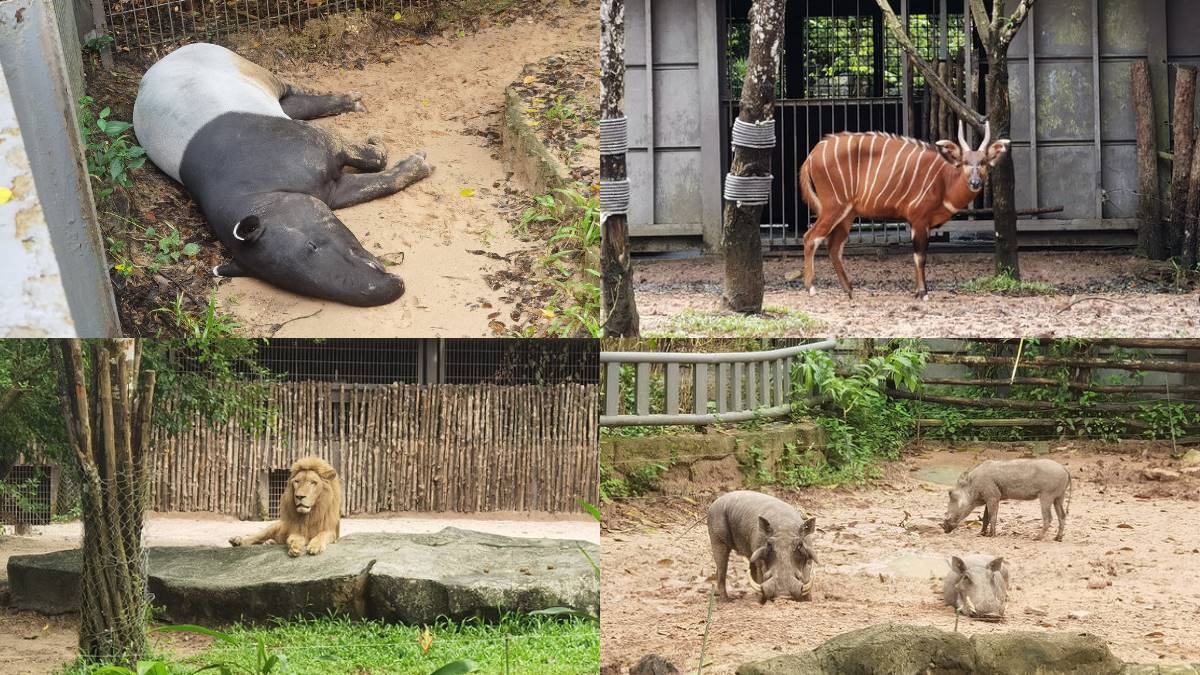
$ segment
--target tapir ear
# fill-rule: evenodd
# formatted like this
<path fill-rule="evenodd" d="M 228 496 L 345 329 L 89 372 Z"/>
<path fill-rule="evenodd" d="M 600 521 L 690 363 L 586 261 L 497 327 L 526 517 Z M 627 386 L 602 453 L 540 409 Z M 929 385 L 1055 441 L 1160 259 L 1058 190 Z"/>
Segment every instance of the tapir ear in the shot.
<path fill-rule="evenodd" d="M 986 158 L 987 163 L 991 166 L 996 166 L 1004 155 L 1009 149 L 1011 141 L 1007 139 L 1003 139 L 991 144 L 988 148 Z"/>
<path fill-rule="evenodd" d="M 803 522 L 800 528 L 800 536 L 807 536 L 815 532 L 816 524 L 816 517 L 811 517 Z"/>
<path fill-rule="evenodd" d="M 966 570 L 964 561 L 957 556 L 950 556 L 950 562 L 951 568 L 956 572 L 960 574 L 964 574 Z"/>
<path fill-rule="evenodd" d="M 232 233 L 234 238 L 245 243 L 250 244 L 255 243 L 262 235 L 265 227 L 257 216 L 252 215 L 244 218 L 234 225 Z"/>
<path fill-rule="evenodd" d="M 771 525 L 767 519 L 763 516 L 759 516 L 758 521 L 759 529 L 765 534 L 769 535 L 772 531 Z"/>
<path fill-rule="evenodd" d="M 939 140 L 936 144 L 941 155 L 948 161 L 956 165 L 961 164 L 962 156 L 962 152 L 960 146 L 955 142 L 947 140 Z"/>
<path fill-rule="evenodd" d="M 996 557 L 988 564 L 988 568 L 993 572 L 1000 572 L 1004 561 L 1002 557 Z"/>

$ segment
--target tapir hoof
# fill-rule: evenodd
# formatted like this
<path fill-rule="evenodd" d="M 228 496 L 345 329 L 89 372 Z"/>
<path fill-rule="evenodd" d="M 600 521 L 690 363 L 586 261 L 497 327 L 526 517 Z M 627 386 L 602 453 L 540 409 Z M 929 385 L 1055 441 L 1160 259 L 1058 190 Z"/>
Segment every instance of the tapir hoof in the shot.
<path fill-rule="evenodd" d="M 367 107 L 361 102 L 362 94 L 358 92 L 350 92 L 349 95 L 354 104 L 352 108 L 353 112 L 367 112 Z"/>
<path fill-rule="evenodd" d="M 809 286 L 808 290 L 810 296 L 815 296 L 817 293 L 816 289 L 814 284 L 814 286 Z"/>

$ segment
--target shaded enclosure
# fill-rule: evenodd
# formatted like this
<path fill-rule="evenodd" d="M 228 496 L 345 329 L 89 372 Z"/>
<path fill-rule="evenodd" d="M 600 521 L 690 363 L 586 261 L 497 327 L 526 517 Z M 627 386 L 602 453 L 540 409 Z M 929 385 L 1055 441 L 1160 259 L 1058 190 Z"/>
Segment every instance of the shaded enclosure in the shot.
<path fill-rule="evenodd" d="M 1167 151 L 1175 66 L 1200 62 L 1194 36 L 1200 25 L 1193 3 L 1183 0 L 1067 0 L 1036 4 L 1009 51 L 1017 209 L 1063 208 L 1058 213 L 1022 216 L 1019 225 L 1022 246 L 1132 245 L 1136 242 L 1137 182 L 1134 118 L 1129 81 L 1131 64 L 1143 58 L 1149 60 L 1159 149 Z M 630 123 L 630 171 L 634 184 L 630 230 L 639 249 L 715 248 L 719 241 L 721 182 L 730 160 L 728 133 L 734 116 L 745 53 L 748 0 L 698 0 L 684 3 L 650 2 L 630 5 L 627 88 Z M 909 67 L 882 22 L 874 0 L 789 2 L 776 116 L 777 143 L 772 168 L 776 183 L 762 227 L 764 244 L 775 247 L 794 246 L 811 219 L 796 190 L 796 172 L 811 147 L 827 132 L 881 130 L 932 140 L 953 133 L 955 118 L 927 93 L 921 74 Z M 986 108 L 982 95 L 986 65 L 961 0 L 892 0 L 919 50 L 978 111 Z M 946 224 L 935 241 L 990 245 L 992 225 L 987 211 Z M 907 241 L 907 224 L 858 224 L 853 242 L 879 244 Z M 1160 175 L 1169 175 L 1170 166 L 1160 162 Z M 986 198 L 974 207 L 987 208 Z"/>

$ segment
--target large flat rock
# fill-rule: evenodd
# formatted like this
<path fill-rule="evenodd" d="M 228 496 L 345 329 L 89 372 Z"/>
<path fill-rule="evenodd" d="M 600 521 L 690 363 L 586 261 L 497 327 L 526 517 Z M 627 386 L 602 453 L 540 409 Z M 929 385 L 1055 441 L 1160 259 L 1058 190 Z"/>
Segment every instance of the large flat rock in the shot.
<path fill-rule="evenodd" d="M 259 546 L 236 548 L 188 547 L 156 547 L 148 549 L 149 584 L 154 606 L 165 606 L 168 620 L 205 623 L 336 614 L 409 623 L 429 623 L 441 616 L 459 619 L 475 615 L 490 619 L 505 611 L 529 611 L 559 606 L 598 612 L 599 588 L 595 572 L 582 550 L 596 560 L 599 548 L 589 542 L 508 537 L 453 528 L 427 534 L 360 533 L 344 537 L 319 556 L 287 557 L 284 546 Z M 13 556 L 7 563 L 14 607 L 53 614 L 79 610 L 80 551 L 72 550 L 39 555 Z"/>
<path fill-rule="evenodd" d="M 968 636 L 931 627 L 889 623 L 876 625 L 837 635 L 811 651 L 743 664 L 737 670 L 737 675 L 863 675 L 886 672 L 895 675 L 1025 675 L 1120 675 L 1127 666 L 1112 655 L 1101 637 L 1084 633 L 1061 633 L 1017 632 Z"/>

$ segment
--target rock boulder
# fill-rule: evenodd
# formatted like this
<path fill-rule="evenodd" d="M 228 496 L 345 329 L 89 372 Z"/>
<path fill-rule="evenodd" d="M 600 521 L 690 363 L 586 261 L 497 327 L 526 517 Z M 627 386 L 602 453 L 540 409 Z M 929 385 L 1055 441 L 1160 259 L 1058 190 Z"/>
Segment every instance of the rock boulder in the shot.
<path fill-rule="evenodd" d="M 170 621 L 205 623 L 338 614 L 416 624 L 431 623 L 440 616 L 493 618 L 503 612 L 565 607 L 597 613 L 599 602 L 598 578 L 583 551 L 596 560 L 599 552 L 594 544 L 579 541 L 515 538 L 451 528 L 428 534 L 359 533 L 342 538 L 319 556 L 287 557 L 284 546 L 259 546 L 235 548 L 189 547 L 156 547 L 148 549 L 149 587 L 155 606 L 165 606 Z M 13 556 L 7 563 L 14 607 L 55 615 L 79 610 L 80 551 L 73 550 L 33 556 Z"/>

